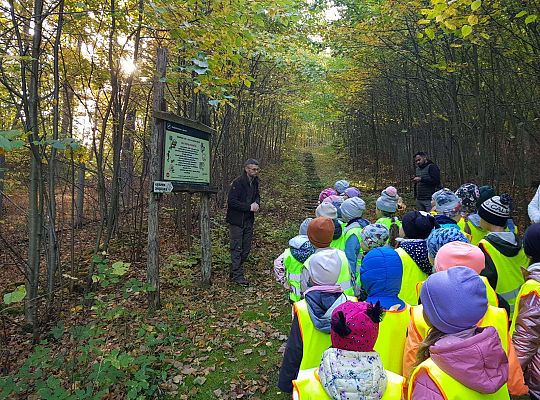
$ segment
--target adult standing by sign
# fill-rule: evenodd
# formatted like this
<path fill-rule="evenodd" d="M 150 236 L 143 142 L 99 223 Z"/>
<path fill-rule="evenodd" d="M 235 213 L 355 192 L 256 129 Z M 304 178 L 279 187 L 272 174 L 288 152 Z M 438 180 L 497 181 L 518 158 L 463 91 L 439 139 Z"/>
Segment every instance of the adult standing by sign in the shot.
<path fill-rule="evenodd" d="M 259 164 L 257 160 L 253 159 L 248 159 L 244 164 L 244 172 L 232 182 L 228 196 L 226 221 L 229 225 L 230 231 L 230 245 L 231 259 L 230 280 L 244 286 L 249 284 L 244 275 L 243 264 L 249 255 L 253 233 L 254 217 L 255 213 L 259 211 L 260 200 L 258 172 L 259 174 Z"/>
<path fill-rule="evenodd" d="M 416 206 L 417 210 L 429 212 L 432 208 L 431 203 L 432 196 L 437 190 L 441 188 L 440 175 L 439 167 L 427 158 L 427 154 L 424 152 L 417 152 L 414 156 L 414 160 L 416 167 L 415 177 L 412 179 L 415 184 L 415 190 Z"/>

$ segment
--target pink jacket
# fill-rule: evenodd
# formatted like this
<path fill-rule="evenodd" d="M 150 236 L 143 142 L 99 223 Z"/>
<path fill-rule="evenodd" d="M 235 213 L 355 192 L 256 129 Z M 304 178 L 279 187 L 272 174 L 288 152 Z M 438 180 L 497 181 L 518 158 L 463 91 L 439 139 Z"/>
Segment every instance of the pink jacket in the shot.
<path fill-rule="evenodd" d="M 531 393 L 536 397 L 540 397 L 540 298 L 537 293 L 532 293 L 520 299 L 519 304 L 519 312 L 516 320 L 515 331 L 513 335 L 513 341 L 516 351 L 517 356 L 524 372 L 525 380 Z M 529 266 L 529 279 L 534 279 L 540 282 L 540 262 Z"/>
<path fill-rule="evenodd" d="M 446 335 L 430 348 L 431 357 L 434 363 L 446 373 L 464 385 L 480 393 L 494 393 L 506 383 L 508 378 L 508 361 L 495 328 L 491 327 L 475 328 L 452 335 Z M 412 400 L 444 400 L 443 396 L 435 383 L 423 369 L 417 374 L 413 385 Z"/>

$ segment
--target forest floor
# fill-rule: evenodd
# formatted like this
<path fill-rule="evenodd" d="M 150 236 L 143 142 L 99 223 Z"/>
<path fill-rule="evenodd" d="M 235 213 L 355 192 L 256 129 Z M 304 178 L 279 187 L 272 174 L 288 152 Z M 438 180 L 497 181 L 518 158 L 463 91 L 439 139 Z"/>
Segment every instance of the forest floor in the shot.
<path fill-rule="evenodd" d="M 286 248 L 288 240 L 296 234 L 299 224 L 305 217 L 312 216 L 320 188 L 331 186 L 338 179 L 347 178 L 362 190 L 368 207 L 366 218 L 374 219 L 374 203 L 379 193 L 368 190 L 372 185 L 351 173 L 332 147 L 306 149 L 314 156 L 296 151 L 286 154 L 280 164 L 266 167 L 261 172 L 261 211 L 256 220 L 253 249 L 246 267 L 246 274 L 251 283 L 248 288 L 228 283 L 229 254 L 227 226 L 224 221 L 224 212 L 214 215 L 212 222 L 213 270 L 211 288 L 200 287 L 200 255 L 196 239 L 192 251 L 175 252 L 176 245 L 165 226 L 162 242 L 163 263 L 161 274 L 162 309 L 153 313 L 147 312 L 144 279 L 145 262 L 127 263 L 115 262 L 114 251 L 97 261 L 96 283 L 99 289 L 83 297 L 72 295 L 63 300 L 70 306 L 59 312 L 39 339 L 39 344 L 32 348 L 30 336 L 12 328 L 22 321 L 21 308 L 16 307 L 1 315 L 4 331 L 1 343 L 2 366 L 5 376 L 0 378 L 0 398 L 57 399 L 139 398 L 194 399 L 288 399 L 291 395 L 278 392 L 276 385 L 278 372 L 291 321 L 291 309 L 285 292 L 275 281 L 273 274 L 273 260 Z"/>

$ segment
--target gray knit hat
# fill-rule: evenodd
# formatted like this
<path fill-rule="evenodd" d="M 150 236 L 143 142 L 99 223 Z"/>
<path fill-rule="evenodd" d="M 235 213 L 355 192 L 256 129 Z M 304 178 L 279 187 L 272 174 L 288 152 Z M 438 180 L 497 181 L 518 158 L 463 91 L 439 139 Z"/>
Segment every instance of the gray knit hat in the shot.
<path fill-rule="evenodd" d="M 322 202 L 316 209 L 315 213 L 316 217 L 325 217 L 333 219 L 336 219 L 338 215 L 336 207 L 332 204 L 330 203 Z"/>
<path fill-rule="evenodd" d="M 364 201 L 358 197 L 353 197 L 348 199 L 347 199 L 342 203 L 340 207 L 341 211 L 341 215 L 344 221 L 348 222 L 349 221 L 356 218 L 360 218 L 365 210 L 366 206 Z"/>
<path fill-rule="evenodd" d="M 399 198 L 396 187 L 390 186 L 381 192 L 381 196 L 377 199 L 376 203 L 376 207 L 380 210 L 386 212 L 395 213 L 397 209 L 397 205 Z"/>

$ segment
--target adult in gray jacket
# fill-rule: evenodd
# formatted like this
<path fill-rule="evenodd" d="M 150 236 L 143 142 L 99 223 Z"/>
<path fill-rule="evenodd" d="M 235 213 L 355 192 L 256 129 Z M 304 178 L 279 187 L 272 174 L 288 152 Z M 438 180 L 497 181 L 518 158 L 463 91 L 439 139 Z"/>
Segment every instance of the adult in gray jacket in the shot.
<path fill-rule="evenodd" d="M 424 152 L 417 152 L 414 157 L 414 161 L 416 166 L 416 170 L 415 177 L 412 179 L 415 185 L 415 190 L 416 206 L 417 210 L 429 212 L 432 208 L 431 203 L 433 193 L 442 188 L 440 178 L 440 171 L 437 165 L 427 158 L 427 154 Z"/>

